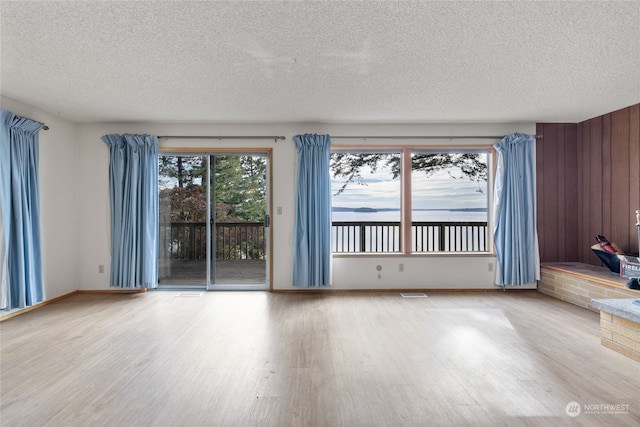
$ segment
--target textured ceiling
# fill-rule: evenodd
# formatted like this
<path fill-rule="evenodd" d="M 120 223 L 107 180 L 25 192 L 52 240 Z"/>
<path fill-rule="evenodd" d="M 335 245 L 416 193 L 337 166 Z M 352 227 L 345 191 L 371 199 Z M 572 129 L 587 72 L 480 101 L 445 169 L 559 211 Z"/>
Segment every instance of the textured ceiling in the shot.
<path fill-rule="evenodd" d="M 640 2 L 402 2 L 392 1 L 306 2 L 80 1 L 1 1 L 1 94 L 77 122 L 126 121 L 234 123 L 279 122 L 403 123 L 579 121 L 640 102 Z"/>

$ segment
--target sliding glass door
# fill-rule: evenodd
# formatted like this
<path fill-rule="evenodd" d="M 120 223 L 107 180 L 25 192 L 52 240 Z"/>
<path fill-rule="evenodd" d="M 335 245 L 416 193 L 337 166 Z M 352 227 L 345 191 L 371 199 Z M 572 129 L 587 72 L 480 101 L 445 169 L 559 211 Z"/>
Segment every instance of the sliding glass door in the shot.
<path fill-rule="evenodd" d="M 232 285 L 265 285 L 267 278 L 267 232 L 269 224 L 267 197 L 267 157 L 254 153 L 250 155 L 221 155 L 211 156 L 212 180 L 212 206 L 216 207 L 212 214 L 212 227 L 214 262 L 212 266 L 213 286 Z"/>
<path fill-rule="evenodd" d="M 254 289 L 268 289 L 269 232 L 268 153 L 252 152 L 248 153 L 206 153 L 202 154 L 162 153 L 159 162 L 159 207 L 160 217 L 159 240 L 159 288 Z"/>

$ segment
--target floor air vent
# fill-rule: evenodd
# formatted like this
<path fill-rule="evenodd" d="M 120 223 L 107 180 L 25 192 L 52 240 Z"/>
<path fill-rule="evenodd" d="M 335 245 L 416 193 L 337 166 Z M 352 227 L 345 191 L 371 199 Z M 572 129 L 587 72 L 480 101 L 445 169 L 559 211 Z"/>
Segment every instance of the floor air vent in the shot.
<path fill-rule="evenodd" d="M 203 295 L 203 293 L 201 292 L 181 292 L 177 294 L 176 293 L 175 297 L 199 297 Z"/>
<path fill-rule="evenodd" d="M 427 295 L 423 293 L 402 293 L 400 294 L 402 298 L 427 298 Z"/>

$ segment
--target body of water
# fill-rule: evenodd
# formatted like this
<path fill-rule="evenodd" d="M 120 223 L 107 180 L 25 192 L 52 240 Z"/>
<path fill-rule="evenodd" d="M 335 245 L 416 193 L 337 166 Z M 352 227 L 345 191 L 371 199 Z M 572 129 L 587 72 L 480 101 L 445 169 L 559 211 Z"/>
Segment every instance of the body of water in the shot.
<path fill-rule="evenodd" d="M 414 210 L 412 213 L 412 221 L 417 222 L 488 222 L 488 213 L 485 211 L 466 211 L 434 210 Z M 332 212 L 332 221 L 339 222 L 383 222 L 387 221 L 400 222 L 400 210 L 394 210 L 386 211 L 370 212 L 336 211 Z"/>

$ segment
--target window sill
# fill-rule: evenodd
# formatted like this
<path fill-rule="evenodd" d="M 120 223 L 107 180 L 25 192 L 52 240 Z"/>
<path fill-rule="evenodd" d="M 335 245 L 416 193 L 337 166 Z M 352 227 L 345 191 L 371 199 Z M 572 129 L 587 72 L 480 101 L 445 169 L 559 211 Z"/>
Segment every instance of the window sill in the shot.
<path fill-rule="evenodd" d="M 405 254 L 398 252 L 385 252 L 375 253 L 365 252 L 363 253 L 333 253 L 332 258 L 379 258 L 383 257 L 396 258 L 424 258 L 447 257 L 480 257 L 495 258 L 495 252 L 440 252 L 418 253 Z"/>

